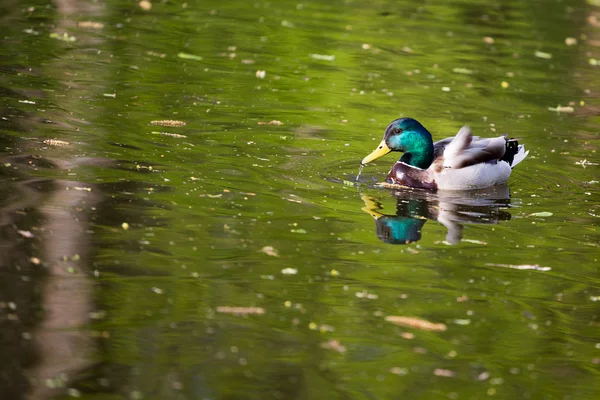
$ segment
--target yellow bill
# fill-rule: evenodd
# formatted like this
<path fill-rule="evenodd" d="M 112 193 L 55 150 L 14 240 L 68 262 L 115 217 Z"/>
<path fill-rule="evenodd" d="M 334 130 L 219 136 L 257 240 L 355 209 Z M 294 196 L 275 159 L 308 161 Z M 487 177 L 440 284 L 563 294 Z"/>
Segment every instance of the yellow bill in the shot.
<path fill-rule="evenodd" d="M 387 145 L 386 146 L 385 140 L 382 140 L 382 141 L 375 151 L 374 151 L 364 158 L 361 162 L 362 166 L 377 159 L 387 154 L 391 151 Z"/>

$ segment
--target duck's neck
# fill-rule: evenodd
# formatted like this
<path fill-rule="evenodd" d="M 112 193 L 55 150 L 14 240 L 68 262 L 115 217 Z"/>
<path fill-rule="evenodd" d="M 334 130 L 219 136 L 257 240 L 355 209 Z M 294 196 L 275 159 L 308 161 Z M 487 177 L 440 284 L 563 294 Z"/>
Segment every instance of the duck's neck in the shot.
<path fill-rule="evenodd" d="M 433 144 L 430 138 L 419 138 L 423 140 L 420 140 L 406 150 L 402 156 L 399 161 L 417 168 L 423 169 L 427 169 L 432 164 L 433 160 L 433 152 L 434 154 Z"/>

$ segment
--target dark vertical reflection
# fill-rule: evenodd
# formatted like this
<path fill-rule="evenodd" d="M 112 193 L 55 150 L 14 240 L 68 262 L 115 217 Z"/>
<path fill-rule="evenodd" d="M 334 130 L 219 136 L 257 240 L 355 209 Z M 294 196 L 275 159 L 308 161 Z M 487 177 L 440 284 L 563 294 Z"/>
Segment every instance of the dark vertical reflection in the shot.
<path fill-rule="evenodd" d="M 89 248 L 87 209 L 98 201 L 98 193 L 72 189 L 86 186 L 84 182 L 29 178 L 21 173 L 6 176 L 6 168 L 1 178 L 0 207 L 0 259 L 2 319 L 2 366 L 1 391 L 10 398 L 48 399 L 65 390 L 73 378 L 90 364 L 90 352 L 94 344 L 88 334 L 79 330 L 88 321 L 91 308 L 91 283 L 88 276 Z M 35 159 L 35 164 L 31 164 L 32 158 L 27 156 L 2 157 L 1 161 L 20 171 L 45 163 L 43 159 Z"/>
<path fill-rule="evenodd" d="M 78 100 L 62 95 L 63 104 L 49 104 L 46 89 L 64 85 L 52 77 L 49 69 L 62 68 L 51 50 L 56 42 L 49 40 L 50 28 L 58 32 L 74 25 L 73 15 L 97 15 L 102 8 L 88 3 L 57 0 L 55 10 L 47 7 L 47 3 L 29 4 L 27 9 L 15 4 L 2 18 L 2 26 L 15 31 L 2 33 L 21 42 L 21 48 L 33 47 L 45 50 L 23 56 L 19 52 L 5 59 L 1 66 L 5 79 L 0 82 L 0 91 L 4 94 L 0 106 L 2 117 L 0 139 L 0 222 L 0 355 L 0 394 L 6 399 L 50 399 L 62 394 L 71 386 L 79 374 L 91 365 L 91 355 L 95 339 L 81 329 L 88 321 L 92 309 L 90 271 L 89 213 L 102 196 L 92 185 L 82 181 L 35 177 L 41 174 L 66 171 L 85 160 L 56 154 L 42 142 L 46 131 L 56 138 L 54 130 L 72 129 L 71 117 L 67 111 L 70 102 Z M 21 26 L 7 23 L 23 13 L 33 14 L 37 23 L 24 34 Z M 16 106 L 19 102 L 38 106 L 25 111 Z M 55 26 L 51 22 L 57 15 L 60 22 Z M 16 51 L 17 47 L 5 48 L 4 56 L 11 49 Z"/>
<path fill-rule="evenodd" d="M 39 361 L 39 353 L 32 338 L 32 331 L 39 323 L 42 316 L 40 293 L 40 287 L 46 276 L 45 272 L 33 257 L 39 257 L 42 242 L 36 229 L 43 218 L 36 208 L 40 199 L 43 195 L 34 188 L 13 184 L 14 176 L 6 176 L 6 169 L 0 172 L 0 355 L 0 372 L 0 393 L 7 398 L 21 399 L 31 386 L 25 370 Z"/>

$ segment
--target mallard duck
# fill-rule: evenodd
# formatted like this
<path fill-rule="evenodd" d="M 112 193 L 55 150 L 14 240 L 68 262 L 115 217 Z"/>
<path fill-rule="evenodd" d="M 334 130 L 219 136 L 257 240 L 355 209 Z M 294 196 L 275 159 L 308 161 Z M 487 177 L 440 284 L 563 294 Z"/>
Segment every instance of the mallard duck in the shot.
<path fill-rule="evenodd" d="M 528 152 L 514 139 L 508 139 L 504 136 L 482 139 L 472 135 L 471 129 L 467 126 L 462 127 L 455 137 L 447 138 L 433 143 L 431 133 L 414 118 L 400 118 L 390 123 L 385 132 L 384 137 L 377 149 L 363 159 L 361 165 L 369 163 L 393 151 L 399 151 L 404 153 L 391 169 L 385 181 L 390 184 L 434 190 L 468 190 L 485 188 L 506 183 L 513 168 L 527 156 Z"/>

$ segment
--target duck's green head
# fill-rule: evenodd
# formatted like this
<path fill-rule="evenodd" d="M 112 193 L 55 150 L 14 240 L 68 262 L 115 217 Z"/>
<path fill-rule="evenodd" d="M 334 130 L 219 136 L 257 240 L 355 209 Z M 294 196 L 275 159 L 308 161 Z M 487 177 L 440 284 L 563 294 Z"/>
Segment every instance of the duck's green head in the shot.
<path fill-rule="evenodd" d="M 360 164 L 364 165 L 377 159 L 387 154 L 392 151 L 399 151 L 404 153 L 400 161 L 418 168 L 425 169 L 429 167 L 433 161 L 433 144 L 432 137 L 428 130 L 420 124 L 417 120 L 410 118 L 400 118 L 392 122 L 386 129 L 383 139 L 377 149 L 363 159 Z"/>

